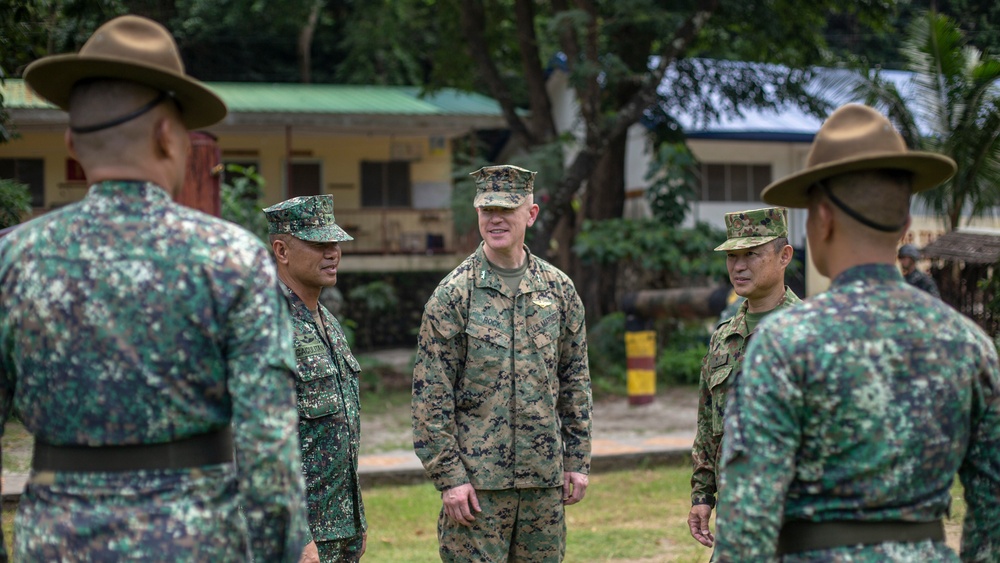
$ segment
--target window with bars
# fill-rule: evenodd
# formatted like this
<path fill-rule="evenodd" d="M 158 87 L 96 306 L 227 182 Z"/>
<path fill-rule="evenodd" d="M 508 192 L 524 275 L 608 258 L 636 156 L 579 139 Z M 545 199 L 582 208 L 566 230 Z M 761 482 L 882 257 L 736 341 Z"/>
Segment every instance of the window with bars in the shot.
<path fill-rule="evenodd" d="M 410 161 L 361 161 L 361 201 L 362 207 L 402 207 L 407 208 L 412 207 L 410 168 Z"/>
<path fill-rule="evenodd" d="M 0 158 L 0 178 L 13 180 L 29 186 L 32 207 L 45 207 L 44 181 L 44 160 L 39 158 Z"/>
<path fill-rule="evenodd" d="M 700 167 L 701 189 L 701 201 L 738 201 L 757 202 L 761 201 L 760 195 L 763 189 L 772 182 L 772 165 L 750 164 L 714 163 L 702 163 Z"/>

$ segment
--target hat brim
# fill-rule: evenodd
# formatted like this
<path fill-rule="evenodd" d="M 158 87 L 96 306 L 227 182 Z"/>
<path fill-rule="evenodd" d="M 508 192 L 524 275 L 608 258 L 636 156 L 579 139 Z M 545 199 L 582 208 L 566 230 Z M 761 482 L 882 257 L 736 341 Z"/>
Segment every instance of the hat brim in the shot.
<path fill-rule="evenodd" d="M 936 153 L 917 151 L 911 151 L 905 154 L 894 153 L 882 154 L 874 154 L 859 158 L 853 158 L 830 162 L 801 171 L 774 182 L 762 190 L 761 199 L 768 204 L 796 208 L 807 208 L 809 203 L 808 191 L 811 186 L 820 181 L 840 174 L 865 170 L 888 169 L 910 171 L 913 175 L 912 192 L 922 192 L 936 187 L 950 178 L 956 172 L 956 166 L 953 160 L 946 156 Z"/>
<path fill-rule="evenodd" d="M 516 195 L 492 192 L 492 193 L 477 194 L 474 200 L 474 207 L 478 208 L 487 207 L 497 207 L 513 209 L 521 206 L 527 199 L 527 195 Z"/>
<path fill-rule="evenodd" d="M 291 235 L 303 241 L 314 242 L 343 242 L 355 240 L 354 238 L 345 231 L 339 225 L 326 225 L 328 226 L 314 227 L 303 229 Z"/>
<path fill-rule="evenodd" d="M 227 114 L 226 104 L 207 87 L 183 74 L 174 73 L 157 66 L 147 65 L 136 61 L 104 56 L 82 56 L 74 54 L 49 56 L 31 63 L 25 71 L 24 80 L 37 93 L 61 109 L 68 111 L 71 92 L 74 85 L 81 80 L 104 78 L 125 80 L 148 86 L 157 90 L 169 92 L 179 105 L 182 123 L 190 130 L 206 127 L 221 121 Z"/>
<path fill-rule="evenodd" d="M 717 251 L 723 251 L 747 249 L 759 246 L 775 240 L 779 237 L 777 236 L 756 236 L 752 237 L 745 237 L 730 239 L 713 250 Z"/>

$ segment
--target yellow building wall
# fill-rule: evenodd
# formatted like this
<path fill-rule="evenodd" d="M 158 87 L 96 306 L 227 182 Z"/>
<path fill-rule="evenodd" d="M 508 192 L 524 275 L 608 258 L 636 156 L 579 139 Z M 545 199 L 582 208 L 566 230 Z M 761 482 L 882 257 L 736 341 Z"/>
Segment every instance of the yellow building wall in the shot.
<path fill-rule="evenodd" d="M 411 160 L 411 183 L 445 183 L 451 186 L 451 156 L 448 142 L 436 143 L 433 149 L 428 137 L 364 136 L 331 136 L 296 134 L 293 130 L 291 140 L 293 162 L 320 162 L 322 178 L 322 192 L 335 195 L 338 208 L 361 208 L 360 165 L 362 160 L 389 161 L 402 146 Z M 86 193 L 86 185 L 67 185 L 66 162 L 69 157 L 62 131 L 22 131 L 19 138 L 0 146 L 0 158 L 44 158 L 45 206 L 51 208 L 81 199 Z M 218 141 L 223 161 L 257 161 L 260 173 L 266 181 L 263 205 L 269 205 L 287 198 L 284 183 L 288 143 L 285 133 L 218 133 Z"/>

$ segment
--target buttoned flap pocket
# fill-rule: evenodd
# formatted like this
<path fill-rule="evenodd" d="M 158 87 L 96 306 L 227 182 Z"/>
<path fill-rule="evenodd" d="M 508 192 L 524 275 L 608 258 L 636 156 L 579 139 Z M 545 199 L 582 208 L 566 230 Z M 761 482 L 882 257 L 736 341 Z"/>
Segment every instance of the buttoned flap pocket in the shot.
<path fill-rule="evenodd" d="M 337 388 L 337 379 L 338 369 L 324 345 L 320 343 L 319 348 L 302 346 L 296 346 L 297 363 L 298 367 L 296 381 L 297 403 L 300 418 L 307 419 L 314 419 L 332 415 L 342 416 L 343 410 L 342 399 Z"/>
<path fill-rule="evenodd" d="M 468 336 L 481 343 L 506 349 L 509 349 L 511 344 L 511 337 L 508 333 L 497 328 L 478 323 L 474 321 L 470 321 L 465 329 Z M 474 344 L 470 340 L 470 345 Z"/>
<path fill-rule="evenodd" d="M 722 364 L 711 371 L 709 382 L 709 386 L 712 402 L 712 420 L 713 432 L 718 435 L 722 434 L 724 429 L 724 419 L 729 385 L 726 384 L 730 377 L 733 367 L 731 364 Z"/>
<path fill-rule="evenodd" d="M 536 315 L 530 318 L 528 322 L 528 332 L 530 337 L 534 342 L 537 348 L 544 349 L 551 345 L 559 338 L 560 313 L 556 310 L 551 310 L 548 314 L 540 315 Z"/>

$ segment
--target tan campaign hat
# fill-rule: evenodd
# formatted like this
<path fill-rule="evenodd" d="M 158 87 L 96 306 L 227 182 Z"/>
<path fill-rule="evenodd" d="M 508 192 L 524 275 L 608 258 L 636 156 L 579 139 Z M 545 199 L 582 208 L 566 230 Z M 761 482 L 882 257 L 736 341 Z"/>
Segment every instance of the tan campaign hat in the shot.
<path fill-rule="evenodd" d="M 533 181 L 536 173 L 513 165 L 499 165 L 484 167 L 470 174 L 475 177 L 477 191 L 474 201 L 474 207 L 492 207 L 515 208 L 519 207 L 533 191 Z"/>
<path fill-rule="evenodd" d="M 180 108 L 181 120 L 188 129 L 195 129 L 215 124 L 226 116 L 227 108 L 223 101 L 206 86 L 187 75 L 176 44 L 172 36 L 162 25 L 141 16 L 127 15 L 110 20 L 97 29 L 77 54 L 64 54 L 45 57 L 30 64 L 25 70 L 24 79 L 33 90 L 60 108 L 68 111 L 71 92 L 75 84 L 85 79 L 121 79 L 144 85 L 165 93 L 174 99 Z"/>
<path fill-rule="evenodd" d="M 787 224 L 787 209 L 778 207 L 760 209 L 726 213 L 725 220 L 727 231 L 727 241 L 713 250 L 720 251 L 739 250 L 755 247 L 772 241 L 780 237 L 787 237 L 788 233 Z"/>
<path fill-rule="evenodd" d="M 919 192 L 934 188 L 951 177 L 956 172 L 956 164 L 951 158 L 937 153 L 908 150 L 902 137 L 887 118 L 873 108 L 858 104 L 848 104 L 834 111 L 817 132 L 808 156 L 805 169 L 772 183 L 763 190 L 761 199 L 770 204 L 796 208 L 808 208 L 808 189 L 821 180 L 845 173 L 866 170 L 889 169 L 909 171 L 913 174 L 912 191 Z"/>
<path fill-rule="evenodd" d="M 269 234 L 289 234 L 301 240 L 313 242 L 339 242 L 355 240 L 335 222 L 333 195 L 317 195 L 315 196 L 301 196 L 278 203 L 263 210 L 269 225 Z"/>

